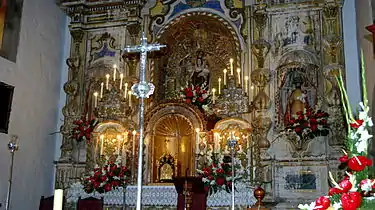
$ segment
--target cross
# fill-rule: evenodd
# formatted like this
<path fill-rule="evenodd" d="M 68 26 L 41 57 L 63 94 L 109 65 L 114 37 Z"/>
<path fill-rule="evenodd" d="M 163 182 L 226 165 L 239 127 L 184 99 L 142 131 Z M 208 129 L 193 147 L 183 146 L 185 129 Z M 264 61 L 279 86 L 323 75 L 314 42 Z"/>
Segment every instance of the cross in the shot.
<path fill-rule="evenodd" d="M 147 52 L 156 51 L 160 50 L 161 48 L 166 47 L 166 45 L 154 44 L 148 44 L 147 39 L 143 31 L 140 45 L 131 47 L 129 46 L 124 49 L 124 51 L 129 52 L 140 52 L 141 55 L 140 60 L 139 83 L 133 85 L 132 90 L 133 94 L 139 98 L 140 98 L 139 113 L 139 134 L 140 132 L 139 139 L 138 167 L 137 186 L 137 197 L 136 210 L 141 210 L 142 191 L 143 169 L 143 153 L 144 131 L 144 111 L 145 107 L 144 102 L 144 98 L 148 98 L 151 94 L 152 96 L 155 86 L 151 83 L 146 83 L 146 70 Z"/>

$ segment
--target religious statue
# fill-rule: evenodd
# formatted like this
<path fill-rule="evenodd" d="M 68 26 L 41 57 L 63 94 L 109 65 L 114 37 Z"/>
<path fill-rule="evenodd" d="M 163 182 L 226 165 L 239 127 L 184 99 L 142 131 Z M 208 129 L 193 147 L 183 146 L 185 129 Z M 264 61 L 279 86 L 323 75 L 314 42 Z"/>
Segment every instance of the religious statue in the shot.
<path fill-rule="evenodd" d="M 292 82 L 295 88 L 289 96 L 287 100 L 287 104 L 285 113 L 284 118 L 285 123 L 288 123 L 290 119 L 294 116 L 296 116 L 298 112 L 303 112 L 305 108 L 308 103 L 307 99 L 306 92 L 302 90 L 303 80 L 302 75 L 297 75 L 299 76 L 294 77 Z"/>
<path fill-rule="evenodd" d="M 196 56 L 195 60 L 191 55 L 184 56 L 186 57 L 180 62 L 179 71 L 182 74 L 180 78 L 180 84 L 183 86 L 193 85 L 196 86 L 201 86 L 204 84 L 209 84 L 210 74 L 209 66 L 204 56 L 204 55 L 203 51 L 199 50 L 196 52 Z"/>

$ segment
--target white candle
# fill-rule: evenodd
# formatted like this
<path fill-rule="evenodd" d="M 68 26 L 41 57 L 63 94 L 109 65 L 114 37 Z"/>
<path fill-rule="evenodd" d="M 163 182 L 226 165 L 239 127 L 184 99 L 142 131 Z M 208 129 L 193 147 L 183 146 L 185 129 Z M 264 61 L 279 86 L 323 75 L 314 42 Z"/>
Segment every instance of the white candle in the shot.
<path fill-rule="evenodd" d="M 128 83 L 125 83 L 125 89 L 124 94 L 125 100 L 127 98 L 128 90 Z"/>
<path fill-rule="evenodd" d="M 132 105 L 132 96 L 131 98 L 132 94 L 132 91 L 128 91 L 129 100 L 128 98 L 129 103 L 129 107 L 133 106 Z"/>
<path fill-rule="evenodd" d="M 103 96 L 104 83 L 102 81 L 101 85 L 100 96 L 101 99 Z"/>
<path fill-rule="evenodd" d="M 100 149 L 100 156 L 104 155 L 103 154 L 104 148 L 104 135 L 100 135 L 100 140 L 101 144 Z"/>
<path fill-rule="evenodd" d="M 214 133 L 214 153 L 219 153 L 220 151 L 220 146 L 219 141 L 220 135 L 218 133 Z"/>
<path fill-rule="evenodd" d="M 200 139 L 199 135 L 200 129 L 198 128 L 196 128 L 196 152 L 198 155 L 199 151 L 199 146 L 200 140 L 199 137 Z"/>
<path fill-rule="evenodd" d="M 219 78 L 218 81 L 219 85 L 218 83 L 218 93 L 220 96 L 221 92 L 221 78 Z"/>
<path fill-rule="evenodd" d="M 108 91 L 109 87 L 109 80 L 110 76 L 108 73 L 106 76 L 106 88 Z"/>
<path fill-rule="evenodd" d="M 117 66 L 115 63 L 113 66 L 113 81 L 117 80 L 116 79 L 116 70 Z"/>
<path fill-rule="evenodd" d="M 98 96 L 98 92 L 94 92 L 94 105 L 95 109 L 97 106 Z"/>
<path fill-rule="evenodd" d="M 53 206 L 53 210 L 62 210 L 63 202 L 63 190 L 61 189 L 55 189 L 54 196 Z"/>
<path fill-rule="evenodd" d="M 214 87 L 212 90 L 213 95 L 212 100 L 213 104 L 215 104 L 215 94 L 216 90 Z"/>
<path fill-rule="evenodd" d="M 241 84 L 241 69 L 239 68 L 237 68 L 238 82 L 238 84 Z"/>
<path fill-rule="evenodd" d="M 122 148 L 122 156 L 124 157 L 125 163 L 124 165 L 126 165 L 126 150 L 125 146 L 127 146 L 125 144 L 127 141 L 128 132 L 125 132 L 123 139 Z"/>
<path fill-rule="evenodd" d="M 233 77 L 234 72 L 233 71 L 233 61 L 234 61 L 231 57 L 230 62 L 230 68 L 231 72 L 230 72 Z"/>
<path fill-rule="evenodd" d="M 226 86 L 226 79 L 227 69 L 225 69 L 223 70 L 224 74 L 224 86 Z"/>
<path fill-rule="evenodd" d="M 121 135 L 118 135 L 117 138 L 117 146 L 116 150 L 117 148 L 116 153 L 118 155 L 120 155 L 121 139 Z"/>
<path fill-rule="evenodd" d="M 245 78 L 245 88 L 244 86 L 245 89 L 245 93 L 248 93 L 248 83 L 249 77 L 247 76 L 245 76 L 244 80 Z"/>
<path fill-rule="evenodd" d="M 122 72 L 120 75 L 120 90 L 122 90 L 123 82 L 123 76 L 124 76 Z"/>

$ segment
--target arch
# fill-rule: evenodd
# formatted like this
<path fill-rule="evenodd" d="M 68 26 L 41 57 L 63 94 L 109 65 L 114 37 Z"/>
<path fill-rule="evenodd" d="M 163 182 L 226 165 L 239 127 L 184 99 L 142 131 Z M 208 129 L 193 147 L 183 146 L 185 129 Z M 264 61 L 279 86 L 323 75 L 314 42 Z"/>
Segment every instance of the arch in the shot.
<path fill-rule="evenodd" d="M 251 128 L 251 124 L 245 120 L 238 118 L 227 118 L 219 121 L 215 124 L 215 130 L 221 130 L 226 129 L 229 125 L 233 125 L 233 124 L 237 125 L 242 129 L 247 129 Z"/>
<path fill-rule="evenodd" d="M 102 133 L 107 129 L 109 128 L 113 128 L 114 129 L 118 132 L 119 132 L 123 133 L 128 131 L 121 123 L 113 121 L 107 121 L 100 123 L 94 128 L 93 133 L 93 134 Z"/>
<path fill-rule="evenodd" d="M 155 35 L 155 40 L 159 40 L 166 30 L 171 26 L 178 22 L 183 20 L 185 18 L 193 16 L 205 16 L 212 17 L 216 19 L 224 25 L 231 33 L 233 37 L 236 42 L 236 47 L 237 51 L 241 51 L 246 52 L 247 50 L 245 43 L 241 34 L 239 30 L 233 23 L 233 22 L 228 19 L 228 17 L 221 13 L 215 10 L 208 8 L 193 8 L 181 12 L 176 15 L 173 17 L 171 17 L 161 25 L 161 27 L 157 32 Z M 158 19 L 156 19 L 155 22 L 158 22 Z"/>

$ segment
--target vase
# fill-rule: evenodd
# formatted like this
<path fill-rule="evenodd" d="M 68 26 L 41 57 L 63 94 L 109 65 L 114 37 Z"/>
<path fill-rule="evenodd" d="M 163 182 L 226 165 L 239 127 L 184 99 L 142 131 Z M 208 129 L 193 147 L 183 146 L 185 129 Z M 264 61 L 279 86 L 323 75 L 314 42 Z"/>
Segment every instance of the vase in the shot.
<path fill-rule="evenodd" d="M 265 190 L 260 187 L 262 186 L 258 186 L 254 191 L 254 194 L 253 194 L 257 201 L 254 206 L 255 207 L 262 207 L 264 205 L 262 201 L 264 199 L 265 195 Z"/>

